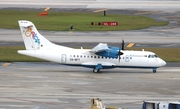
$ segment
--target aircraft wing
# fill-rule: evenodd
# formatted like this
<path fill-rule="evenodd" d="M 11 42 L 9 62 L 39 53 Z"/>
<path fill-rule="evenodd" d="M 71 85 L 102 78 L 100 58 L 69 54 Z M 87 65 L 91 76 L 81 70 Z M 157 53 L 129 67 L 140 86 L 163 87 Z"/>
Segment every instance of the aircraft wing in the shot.
<path fill-rule="evenodd" d="M 111 46 L 107 46 L 109 45 L 103 43 L 99 43 L 98 45 L 93 48 L 88 52 L 93 53 L 100 56 L 112 58 L 118 58 L 118 56 L 120 48 Z"/>
<path fill-rule="evenodd" d="M 103 52 L 109 49 L 107 44 L 101 43 L 98 44 L 98 45 L 93 48 L 88 52 L 93 53 Z"/>

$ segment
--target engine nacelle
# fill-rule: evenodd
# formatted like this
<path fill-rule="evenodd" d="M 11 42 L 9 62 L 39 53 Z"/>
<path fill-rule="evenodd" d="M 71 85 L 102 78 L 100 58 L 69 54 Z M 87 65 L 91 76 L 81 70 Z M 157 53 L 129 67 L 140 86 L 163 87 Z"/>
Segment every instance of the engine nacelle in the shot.
<path fill-rule="evenodd" d="M 100 56 L 112 58 L 118 58 L 118 54 L 119 50 L 115 49 L 107 49 L 107 50 L 100 52 L 95 53 Z"/>

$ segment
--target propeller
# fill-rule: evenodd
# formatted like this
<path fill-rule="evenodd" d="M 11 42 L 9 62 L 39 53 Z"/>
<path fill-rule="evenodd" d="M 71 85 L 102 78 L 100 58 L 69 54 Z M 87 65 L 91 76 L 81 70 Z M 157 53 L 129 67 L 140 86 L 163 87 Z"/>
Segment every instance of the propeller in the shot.
<path fill-rule="evenodd" d="M 121 50 L 124 50 L 124 39 L 122 39 L 122 46 Z"/>
<path fill-rule="evenodd" d="M 122 38 L 122 45 L 121 50 L 120 50 L 120 47 L 118 53 L 119 63 L 121 58 L 120 56 L 124 54 L 125 53 L 121 52 L 122 49 L 123 51 L 124 49 L 124 40 Z"/>

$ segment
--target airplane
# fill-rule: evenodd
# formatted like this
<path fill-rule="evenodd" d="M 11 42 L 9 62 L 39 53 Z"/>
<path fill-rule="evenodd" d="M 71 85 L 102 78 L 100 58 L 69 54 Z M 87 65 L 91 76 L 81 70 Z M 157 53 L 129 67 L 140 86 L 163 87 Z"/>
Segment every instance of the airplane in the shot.
<path fill-rule="evenodd" d="M 94 73 L 98 73 L 101 69 L 122 68 L 147 68 L 152 69 L 153 73 L 156 73 L 156 69 L 158 68 L 166 65 L 166 62 L 160 58 L 154 53 L 149 51 L 147 51 L 141 50 L 143 51 L 124 50 L 124 40 L 122 40 L 122 47 L 109 46 L 108 44 L 104 43 L 99 43 L 98 45 L 91 49 L 76 49 L 69 47 L 58 45 L 51 42 L 41 35 L 38 31 L 33 23 L 29 21 L 23 20 L 19 20 L 18 22 L 25 46 L 26 50 L 18 50 L 17 52 L 20 54 L 29 56 L 41 59 L 58 63 L 65 65 L 74 66 L 81 66 L 89 68 L 92 68 Z"/>

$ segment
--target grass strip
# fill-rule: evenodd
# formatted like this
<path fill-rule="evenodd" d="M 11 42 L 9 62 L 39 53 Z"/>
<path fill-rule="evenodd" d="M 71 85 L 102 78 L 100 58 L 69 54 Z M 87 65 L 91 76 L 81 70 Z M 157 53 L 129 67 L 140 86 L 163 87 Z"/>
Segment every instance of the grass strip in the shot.
<path fill-rule="evenodd" d="M 27 56 L 22 55 L 17 53 L 18 50 L 25 50 L 25 47 L 23 46 L 12 46 L 14 47 L 10 46 L 0 46 L 0 62 L 43 62 L 44 60 L 39 59 Z"/>
<path fill-rule="evenodd" d="M 39 17 L 36 15 L 40 13 L 40 11 L 35 10 L 31 11 L 27 10 L 0 10 L 0 16 L 1 14 L 0 21 L 0 28 L 16 29 L 19 28 L 17 21 L 20 20 L 28 20 L 33 22 L 39 30 L 44 30 L 63 31 L 69 31 L 69 27 L 73 24 L 75 31 L 110 31 L 129 30 L 135 30 L 139 29 L 148 28 L 151 26 L 163 26 L 168 24 L 168 22 L 160 21 L 155 21 L 154 19 L 147 17 L 134 15 L 110 14 L 109 12 L 107 16 L 103 16 L 102 13 L 84 12 L 52 12 L 50 11 L 48 16 L 43 16 Z M 99 26 L 91 25 L 91 22 L 118 22 L 119 26 Z"/>

